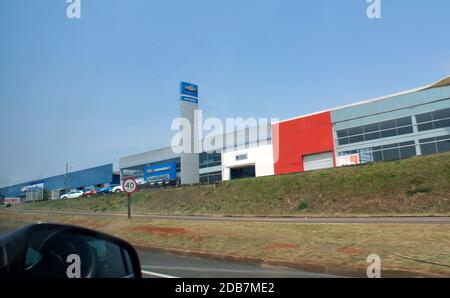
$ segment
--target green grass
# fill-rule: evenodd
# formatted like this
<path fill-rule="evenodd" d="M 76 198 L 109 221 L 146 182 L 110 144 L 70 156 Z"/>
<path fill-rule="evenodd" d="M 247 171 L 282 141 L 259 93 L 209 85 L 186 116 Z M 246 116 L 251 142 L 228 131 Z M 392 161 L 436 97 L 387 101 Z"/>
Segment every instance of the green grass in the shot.
<path fill-rule="evenodd" d="M 151 248 L 158 248 L 202 252 L 210 254 L 293 262 L 299 264 L 309 264 L 324 265 L 328 267 L 355 268 L 364 268 L 368 266 L 366 259 L 369 254 L 378 254 L 382 259 L 382 269 L 398 269 L 426 273 L 432 273 L 450 276 L 450 267 L 427 264 L 404 259 L 394 255 L 396 253 L 445 265 L 450 265 L 450 235 L 448 225 L 433 225 L 419 224 L 415 225 L 397 224 L 318 224 L 207 222 L 164 220 L 151 220 L 139 218 L 98 217 L 73 215 L 26 214 L 2 211 L 0 215 L 0 232 L 38 221 L 65 223 L 90 227 L 122 238 L 137 246 Z"/>
<path fill-rule="evenodd" d="M 174 189 L 141 191 L 132 196 L 132 209 L 134 213 L 145 214 L 189 214 L 234 215 L 302 215 L 315 216 L 392 215 L 450 215 L 450 153 L 417 157 L 400 161 L 371 164 L 360 166 L 286 175 L 237 180 L 210 185 L 186 187 Z M 13 207 L 30 209 L 111 212 L 126 212 L 126 195 L 103 196 L 87 199 L 67 200 L 32 203 Z"/>

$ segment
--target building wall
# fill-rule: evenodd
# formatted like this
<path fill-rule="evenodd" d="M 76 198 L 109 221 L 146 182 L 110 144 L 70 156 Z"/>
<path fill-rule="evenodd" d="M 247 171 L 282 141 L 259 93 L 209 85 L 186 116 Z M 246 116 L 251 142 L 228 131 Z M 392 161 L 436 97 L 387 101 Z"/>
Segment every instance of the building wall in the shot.
<path fill-rule="evenodd" d="M 208 146 L 210 148 L 204 148 L 205 151 L 210 151 L 214 150 L 220 152 L 227 150 L 235 150 L 245 148 L 261 146 L 271 144 L 272 134 L 272 124 L 269 122 L 252 127 L 246 127 L 242 129 L 234 130 L 223 134 L 211 136 L 207 135 L 205 136 L 204 141 Z"/>
<path fill-rule="evenodd" d="M 255 169 L 256 177 L 274 175 L 273 149 L 272 145 L 263 145 L 265 146 L 254 147 L 245 149 L 229 151 L 222 153 L 222 181 L 230 180 L 230 169 L 232 168 L 255 165 Z M 246 154 L 247 158 L 244 160 L 236 160 L 236 156 Z"/>
<path fill-rule="evenodd" d="M 145 165 L 151 163 L 179 158 L 180 155 L 174 153 L 171 147 L 167 147 L 161 149 L 153 150 L 138 154 L 127 156 L 120 158 L 119 163 L 119 168 L 122 169 L 129 168 L 137 166 Z"/>
<path fill-rule="evenodd" d="M 334 154 L 334 143 L 330 112 L 324 112 L 318 114 L 281 122 L 273 125 L 273 133 L 274 171 L 276 175 L 298 172 L 304 172 L 303 161 L 303 156 L 320 153 L 331 152 Z"/>
<path fill-rule="evenodd" d="M 68 188 L 71 189 L 98 185 L 99 184 L 105 184 L 112 183 L 113 179 L 113 163 L 101 166 L 87 169 L 73 172 L 70 172 L 67 176 L 67 180 Z M 63 174 L 55 176 L 11 186 L 0 189 L 0 194 L 6 197 L 16 197 L 25 196 L 25 193 L 21 191 L 22 187 L 43 183 L 44 185 L 44 189 L 51 190 L 65 189 L 66 180 L 66 176 Z"/>
<path fill-rule="evenodd" d="M 266 137 L 259 134 L 256 141 L 249 138 L 250 131 L 261 131 L 265 125 L 242 130 L 238 129 L 216 137 L 206 136 L 207 143 L 214 143 L 213 150 L 223 154 L 220 162 L 211 155 L 206 159 L 200 154 L 199 174 L 204 178 L 211 174 L 216 178 L 221 171 L 224 181 L 229 177 L 229 166 L 240 165 L 231 161 L 231 156 L 237 152 L 251 152 L 253 148 L 257 148 L 256 152 L 268 144 L 272 144 L 272 152 L 269 158 L 273 160 L 273 174 L 284 174 L 304 171 L 303 156 L 331 152 L 336 166 L 336 156 L 357 153 L 366 156 L 368 151 L 378 150 L 387 155 L 394 151 L 405 157 L 422 154 L 422 148 L 425 148 L 424 142 L 436 142 L 436 150 L 444 150 L 447 145 L 445 137 L 450 138 L 450 126 L 424 131 L 418 130 L 418 114 L 450 108 L 450 77 L 437 84 L 393 95 L 362 102 L 320 113 L 280 122 L 272 125 Z M 397 134 L 392 136 L 375 139 L 366 139 L 354 143 L 340 144 L 339 140 L 338 131 L 347 130 L 363 126 L 378 124 L 384 122 L 391 122 L 395 119 L 400 119 L 395 122 Z M 178 157 L 172 153 L 171 148 L 165 148 L 120 159 L 120 169 L 162 161 Z M 413 131 L 398 133 L 409 125 Z M 411 124 L 400 126 L 402 118 Z M 228 167 L 222 163 L 230 158 Z M 368 154 L 373 160 L 373 152 Z M 366 158 L 361 161 L 371 161 Z M 225 155 L 228 151 L 232 155 Z"/>
<path fill-rule="evenodd" d="M 416 109 L 417 112 L 425 112 L 432 109 L 437 109 L 447 107 L 447 105 L 444 101 L 450 97 L 450 86 L 434 88 L 415 92 L 408 93 L 400 95 L 387 97 L 377 100 L 359 103 L 340 108 L 334 109 L 331 113 L 331 117 L 333 124 L 347 123 L 350 124 L 355 120 L 357 124 L 360 121 L 366 121 L 370 122 L 374 120 L 366 117 L 371 116 L 378 120 L 380 116 L 388 119 L 392 117 L 392 113 L 396 116 L 409 115 L 408 109 Z"/>
<path fill-rule="evenodd" d="M 331 113 L 335 143 L 336 155 L 344 155 L 350 153 L 360 153 L 363 162 L 381 161 L 378 159 L 389 160 L 409 157 L 412 155 L 421 155 L 421 141 L 430 138 L 446 136 L 450 136 L 450 127 L 444 127 L 423 131 L 418 125 L 419 118 L 415 116 L 424 113 L 438 111 L 450 108 L 450 87 L 447 86 L 413 92 L 396 96 L 388 97 L 383 99 L 361 104 L 354 105 L 334 110 Z M 411 122 L 411 127 L 398 125 L 398 130 L 396 134 L 391 136 L 372 139 L 369 134 L 365 133 L 368 127 L 382 123 L 388 123 L 394 119 L 406 119 Z M 338 138 L 342 136 L 342 131 L 360 130 L 362 126 L 364 135 L 360 135 L 361 140 L 356 142 L 347 144 Z M 390 154 L 388 158 L 384 158 L 384 152 L 390 152 L 392 146 L 398 146 L 398 150 L 404 150 L 405 154 L 400 153 Z M 382 129 L 380 125 L 380 132 L 389 132 L 389 130 Z M 383 156 L 378 157 L 375 155 L 383 151 Z M 403 129 L 402 133 L 399 131 Z"/>
<path fill-rule="evenodd" d="M 201 180 L 210 182 L 221 177 L 222 170 L 221 161 L 221 152 L 229 150 L 233 151 L 239 149 L 252 148 L 260 146 L 268 145 L 272 143 L 272 130 L 271 123 L 264 123 L 254 127 L 246 128 L 215 136 L 206 136 L 204 140 L 207 144 L 211 144 L 208 150 L 214 150 L 214 152 L 198 154 L 199 158 L 199 172 Z M 180 164 L 180 154 L 175 154 L 171 147 L 167 147 L 138 154 L 122 157 L 119 161 L 119 167 L 121 171 L 121 178 L 132 176 L 138 179 L 143 180 L 143 168 L 149 164 L 155 164 L 175 160 Z M 178 169 L 178 175 L 181 176 L 181 164 Z M 256 138 L 252 138 L 249 136 L 256 136 Z"/>

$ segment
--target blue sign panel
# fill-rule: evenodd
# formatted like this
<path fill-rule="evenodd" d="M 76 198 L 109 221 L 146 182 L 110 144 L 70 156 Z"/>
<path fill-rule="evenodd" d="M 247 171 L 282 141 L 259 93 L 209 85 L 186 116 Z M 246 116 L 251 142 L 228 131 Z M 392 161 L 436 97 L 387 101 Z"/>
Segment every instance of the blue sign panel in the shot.
<path fill-rule="evenodd" d="M 194 103 L 198 104 L 198 99 L 196 98 L 184 96 L 182 96 L 181 95 L 180 100 Z"/>
<path fill-rule="evenodd" d="M 176 180 L 176 162 L 166 162 L 168 163 L 163 163 L 154 165 L 150 165 L 144 168 L 144 180 L 152 182 L 157 181 L 171 181 Z"/>
<path fill-rule="evenodd" d="M 181 82 L 180 85 L 180 94 L 186 96 L 198 98 L 198 87 L 197 85 L 185 82 Z"/>

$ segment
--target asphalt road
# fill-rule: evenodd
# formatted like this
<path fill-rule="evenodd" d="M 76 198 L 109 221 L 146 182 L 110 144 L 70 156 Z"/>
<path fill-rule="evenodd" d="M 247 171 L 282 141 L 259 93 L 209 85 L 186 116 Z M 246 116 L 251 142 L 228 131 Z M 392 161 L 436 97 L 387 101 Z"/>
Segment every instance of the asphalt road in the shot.
<path fill-rule="evenodd" d="M 315 273 L 311 273 L 289 268 L 279 267 L 263 267 L 256 265 L 251 265 L 196 258 L 183 256 L 177 256 L 139 250 L 138 254 L 141 261 L 141 265 L 143 273 L 143 277 L 148 278 L 332 278 L 337 276 Z"/>
<path fill-rule="evenodd" d="M 342 217 L 336 218 L 314 217 L 266 217 L 244 216 L 233 216 L 229 217 L 225 216 L 191 216 L 159 215 L 142 215 L 132 214 L 133 217 L 160 220 L 178 220 L 201 221 L 235 222 L 276 222 L 289 223 L 310 224 L 314 223 L 325 224 L 372 224 L 376 223 L 389 224 L 450 224 L 450 217 L 366 217 Z M 124 217 L 128 214 L 110 213 L 83 212 L 73 211 L 53 211 L 31 210 L 9 210 L 9 212 L 38 213 L 51 214 L 74 215 L 99 216 L 116 217 Z"/>

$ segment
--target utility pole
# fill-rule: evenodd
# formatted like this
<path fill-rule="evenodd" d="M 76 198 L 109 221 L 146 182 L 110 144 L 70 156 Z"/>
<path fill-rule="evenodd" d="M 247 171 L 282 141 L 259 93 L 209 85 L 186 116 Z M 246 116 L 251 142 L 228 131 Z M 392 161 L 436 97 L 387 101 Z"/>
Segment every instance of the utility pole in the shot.
<path fill-rule="evenodd" d="M 65 193 L 69 192 L 68 191 L 68 174 L 69 166 L 67 161 L 66 163 L 65 179 Z"/>

